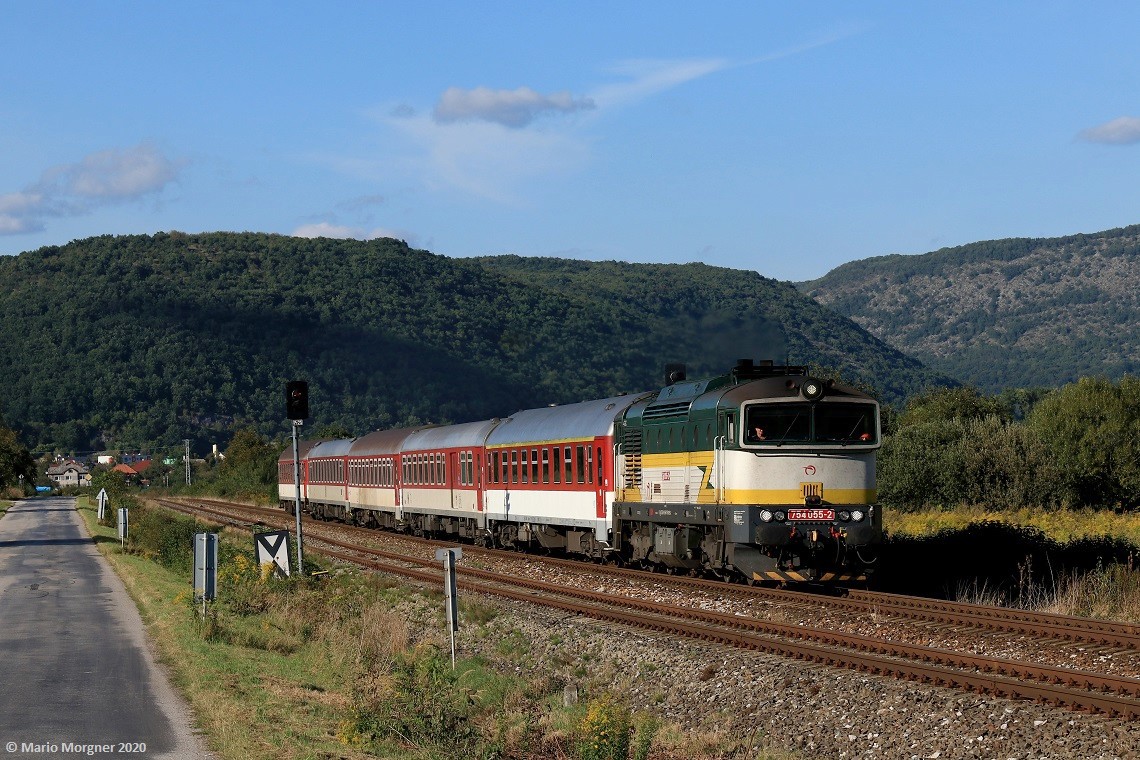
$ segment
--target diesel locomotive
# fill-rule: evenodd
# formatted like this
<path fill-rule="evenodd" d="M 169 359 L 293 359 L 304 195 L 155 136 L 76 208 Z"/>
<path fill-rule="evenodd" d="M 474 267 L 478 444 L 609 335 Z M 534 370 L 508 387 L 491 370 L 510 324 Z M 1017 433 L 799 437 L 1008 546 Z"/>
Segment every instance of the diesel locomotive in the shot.
<path fill-rule="evenodd" d="M 505 418 L 454 425 L 379 431 L 356 439 L 313 442 L 301 450 L 301 507 L 316 518 L 460 539 L 506 548 L 554 550 L 586 558 L 753 582 L 860 581 L 873 569 L 882 535 L 882 514 L 876 502 L 875 453 L 880 445 L 879 406 L 874 399 L 852 387 L 812 377 L 804 367 L 740 360 L 727 374 L 689 381 L 680 365 L 671 365 L 662 389 L 579 403 L 524 410 Z M 296 501 L 291 448 L 280 459 L 280 506 L 291 511 Z"/>

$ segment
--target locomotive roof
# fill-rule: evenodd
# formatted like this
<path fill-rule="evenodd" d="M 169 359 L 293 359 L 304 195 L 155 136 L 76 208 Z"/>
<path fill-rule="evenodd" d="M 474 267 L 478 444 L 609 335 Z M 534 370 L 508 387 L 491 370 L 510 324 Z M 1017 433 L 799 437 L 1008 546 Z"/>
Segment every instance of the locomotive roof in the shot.
<path fill-rule="evenodd" d="M 629 394 L 610 398 L 566 405 L 519 411 L 502 421 L 490 434 L 487 439 L 488 446 L 572 439 L 585 439 L 612 433 L 614 422 L 630 405 L 643 398 L 645 394 Z"/>
<path fill-rule="evenodd" d="M 795 384 L 789 388 L 784 378 L 769 378 L 740 384 L 726 389 L 722 397 L 726 401 L 736 404 L 751 400 L 776 398 L 789 400 L 800 398 L 799 388 L 804 380 L 794 379 Z M 835 400 L 874 401 L 872 397 L 850 386 L 834 383 L 827 385 L 822 401 Z"/>
<path fill-rule="evenodd" d="M 466 447 L 481 447 L 492 429 L 500 423 L 499 418 L 491 420 L 422 429 L 412 433 L 404 440 L 401 450 L 405 452 L 432 449 L 431 450 Z"/>
<path fill-rule="evenodd" d="M 348 452 L 349 456 L 356 457 L 386 455 L 396 454 L 400 451 L 405 439 L 421 428 L 401 428 L 375 431 L 354 440 Z"/>
<path fill-rule="evenodd" d="M 321 441 L 312 447 L 305 458 L 310 459 L 324 457 L 338 457 L 345 456 L 348 452 L 351 445 L 355 439 L 337 439 L 335 440 Z"/>

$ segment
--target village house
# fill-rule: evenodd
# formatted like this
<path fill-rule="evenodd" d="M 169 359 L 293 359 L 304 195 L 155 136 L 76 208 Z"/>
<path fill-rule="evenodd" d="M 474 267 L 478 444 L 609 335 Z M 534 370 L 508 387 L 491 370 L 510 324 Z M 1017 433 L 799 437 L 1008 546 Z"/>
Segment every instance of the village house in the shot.
<path fill-rule="evenodd" d="M 91 479 L 88 468 L 82 464 L 72 459 L 59 462 L 48 468 L 46 474 L 56 487 L 61 488 L 72 486 L 89 486 Z"/>

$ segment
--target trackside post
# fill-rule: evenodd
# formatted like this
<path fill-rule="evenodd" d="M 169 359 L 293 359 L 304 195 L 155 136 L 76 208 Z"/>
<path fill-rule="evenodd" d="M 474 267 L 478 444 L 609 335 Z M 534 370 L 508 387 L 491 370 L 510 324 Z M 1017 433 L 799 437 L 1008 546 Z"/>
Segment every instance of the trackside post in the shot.
<path fill-rule="evenodd" d="M 444 598 L 447 622 L 450 634 L 452 667 L 455 668 L 455 634 L 458 629 L 458 619 L 455 563 L 462 555 L 462 549 L 458 547 L 444 549 L 437 549 L 435 555 L 436 559 L 443 562 L 444 572 Z"/>
<path fill-rule="evenodd" d="M 216 599 L 216 594 L 218 555 L 218 536 L 214 533 L 195 533 L 194 576 L 194 591 L 196 599 L 201 599 L 203 617 L 205 617 L 207 601 L 212 601 Z"/>

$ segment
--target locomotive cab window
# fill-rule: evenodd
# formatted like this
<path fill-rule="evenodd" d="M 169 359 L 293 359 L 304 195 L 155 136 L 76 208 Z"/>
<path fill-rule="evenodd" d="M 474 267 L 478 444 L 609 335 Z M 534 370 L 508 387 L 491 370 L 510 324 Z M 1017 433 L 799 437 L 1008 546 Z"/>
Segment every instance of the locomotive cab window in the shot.
<path fill-rule="evenodd" d="M 810 443 L 828 446 L 873 445 L 878 443 L 878 423 L 877 406 L 865 403 L 825 402 L 813 404 L 754 404 L 746 408 L 744 418 L 743 442 L 745 446 L 771 446 Z"/>
<path fill-rule="evenodd" d="M 746 409 L 744 425 L 744 444 L 749 445 L 765 445 L 811 441 L 811 409 L 809 404 L 755 404 Z"/>
<path fill-rule="evenodd" d="M 870 444 L 877 443 L 877 422 L 876 408 L 871 404 L 827 403 L 818 405 L 815 411 L 815 437 L 818 442 L 844 445 L 853 444 Z"/>

